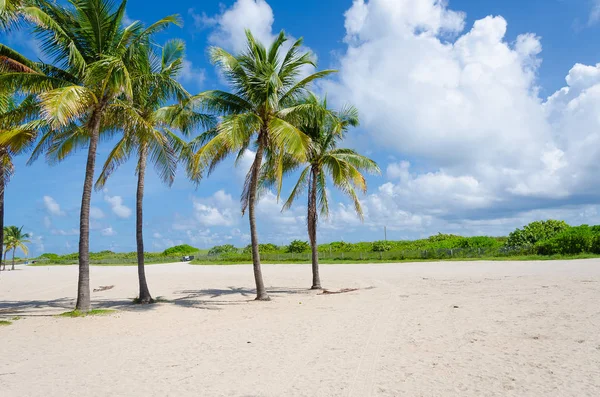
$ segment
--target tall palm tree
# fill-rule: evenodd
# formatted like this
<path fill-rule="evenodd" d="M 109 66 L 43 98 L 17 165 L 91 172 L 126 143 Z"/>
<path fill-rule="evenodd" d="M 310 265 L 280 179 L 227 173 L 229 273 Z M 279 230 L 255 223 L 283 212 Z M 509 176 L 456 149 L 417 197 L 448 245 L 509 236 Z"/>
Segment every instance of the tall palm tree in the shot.
<path fill-rule="evenodd" d="M 144 264 L 143 221 L 143 202 L 146 165 L 149 157 L 163 181 L 170 186 L 174 180 L 179 154 L 186 144 L 171 131 L 175 129 L 188 133 L 195 126 L 209 127 L 214 124 L 213 117 L 197 113 L 180 102 L 191 97 L 176 79 L 182 69 L 185 46 L 181 40 L 171 40 L 164 45 L 160 58 L 151 51 L 147 51 L 147 58 L 145 64 L 136 70 L 136 74 L 132 76 L 133 92 L 133 101 L 128 101 L 124 98 L 118 100 L 108 109 L 124 130 L 124 135 L 111 152 L 105 163 L 101 174 L 96 183 L 96 188 L 101 189 L 114 171 L 133 154 L 137 154 L 136 233 L 139 288 L 138 303 L 145 304 L 153 302 L 146 280 Z M 166 106 L 169 100 L 178 100 L 178 104 Z"/>
<path fill-rule="evenodd" d="M 308 150 L 305 165 L 296 184 L 284 206 L 284 210 L 289 209 L 295 200 L 300 196 L 304 189 L 308 186 L 308 204 L 307 223 L 312 252 L 312 289 L 321 289 L 318 259 L 317 228 L 319 213 L 324 216 L 328 216 L 329 210 L 327 192 L 327 175 L 331 178 L 334 186 L 351 198 L 357 213 L 362 220 L 363 216 L 361 205 L 356 193 L 356 188 L 366 194 L 367 184 L 362 172 L 379 173 L 380 169 L 375 162 L 351 149 L 341 149 L 337 147 L 339 143 L 343 138 L 349 127 L 359 125 L 358 111 L 353 107 L 349 107 L 339 112 L 334 112 L 327 109 L 327 100 L 320 101 L 315 95 L 311 94 L 300 103 L 312 105 L 318 111 L 312 113 L 311 117 L 305 120 L 300 127 L 310 137 L 312 142 Z M 299 164 L 287 164 L 288 169 L 295 169 Z M 267 175 L 271 171 L 267 169 Z"/>
<path fill-rule="evenodd" d="M 29 253 L 28 248 L 25 244 L 30 243 L 29 234 L 22 232 L 23 227 L 19 228 L 15 226 L 7 226 L 4 232 L 6 236 L 5 239 L 6 251 L 12 250 L 12 266 L 11 270 L 15 270 L 15 253 L 17 248 L 20 248 L 26 256 Z"/>
<path fill-rule="evenodd" d="M 44 128 L 40 125 L 33 125 L 26 123 L 36 116 L 39 108 L 34 97 L 30 96 L 19 102 L 14 95 L 10 95 L 4 92 L 0 92 L 0 241 L 4 241 L 4 200 L 5 188 L 14 172 L 13 157 L 27 147 L 32 143 L 31 138 L 35 132 L 33 129 Z M 3 141 L 8 137 L 14 135 L 16 132 L 22 140 L 21 142 L 13 142 Z"/>
<path fill-rule="evenodd" d="M 172 16 L 162 19 L 146 28 L 137 21 L 125 27 L 123 19 L 127 1 L 121 1 L 117 8 L 112 0 L 71 0 L 69 6 L 64 6 L 45 0 L 36 0 L 34 4 L 23 9 L 24 18 L 35 25 L 35 31 L 42 43 L 41 47 L 48 57 L 54 59 L 53 64 L 36 63 L 32 71 L 7 72 L 0 74 L 0 86 L 40 96 L 41 116 L 53 127 L 50 131 L 42 136 L 32 156 L 32 161 L 45 151 L 49 161 L 60 161 L 74 149 L 87 146 L 88 150 L 80 214 L 79 269 L 78 292 L 76 309 L 88 312 L 90 307 L 89 268 L 89 216 L 97 147 L 101 132 L 109 133 L 116 131 L 113 120 L 107 118 L 109 108 L 120 95 L 132 99 L 133 91 L 131 76 L 136 67 L 143 63 L 144 47 L 150 45 L 150 37 L 173 23 L 178 23 L 178 16 Z M 11 59 L 19 57 L 13 54 Z"/>
<path fill-rule="evenodd" d="M 248 209 L 250 228 L 254 275 L 257 291 L 257 300 L 270 300 L 265 289 L 261 270 L 255 210 L 260 171 L 264 156 L 270 156 L 277 160 L 276 180 L 279 193 L 281 185 L 283 159 L 286 154 L 303 161 L 310 139 L 294 125 L 307 106 L 294 106 L 294 100 L 305 92 L 311 82 L 335 71 L 329 70 L 321 71 L 300 79 L 303 68 L 309 65 L 315 66 L 310 53 L 301 53 L 302 38 L 291 45 L 288 51 L 282 51 L 282 45 L 287 41 L 282 31 L 268 49 L 260 43 L 247 31 L 247 50 L 235 56 L 216 46 L 209 50 L 212 62 L 218 66 L 230 85 L 232 92 L 208 91 L 195 97 L 205 108 L 223 116 L 216 128 L 198 137 L 203 144 L 195 154 L 188 171 L 192 179 L 199 180 L 205 168 L 210 173 L 218 163 L 232 153 L 238 152 L 238 160 L 252 145 L 256 150 L 253 163 L 247 175 L 242 195 L 242 214 Z"/>

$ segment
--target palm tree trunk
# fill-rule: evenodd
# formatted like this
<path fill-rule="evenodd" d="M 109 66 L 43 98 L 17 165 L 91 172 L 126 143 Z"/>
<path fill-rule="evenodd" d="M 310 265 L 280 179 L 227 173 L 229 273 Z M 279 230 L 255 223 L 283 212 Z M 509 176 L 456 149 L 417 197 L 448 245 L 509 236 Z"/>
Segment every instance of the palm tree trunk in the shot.
<path fill-rule="evenodd" d="M 11 270 L 14 271 L 15 269 L 15 256 L 16 248 L 17 247 L 13 248 L 12 257 L 12 266 Z"/>
<path fill-rule="evenodd" d="M 249 191 L 248 204 L 250 228 L 252 250 L 253 266 L 257 295 L 256 300 L 263 301 L 269 301 L 270 299 L 266 291 L 263 280 L 261 268 L 258 237 L 256 229 L 255 206 L 258 183 L 258 179 L 264 150 L 264 136 L 262 132 L 258 139 L 259 144 L 257 150 L 251 172 L 251 182 Z"/>
<path fill-rule="evenodd" d="M 318 219 L 317 208 L 317 185 L 318 171 L 314 167 L 311 171 L 311 180 L 309 189 L 308 212 L 308 231 L 312 252 L 312 272 L 313 280 L 311 289 L 316 290 L 322 289 L 321 284 L 319 270 L 317 236 L 317 223 Z"/>
<path fill-rule="evenodd" d="M 78 291 L 76 306 L 76 310 L 87 312 L 90 310 L 90 291 L 89 268 L 89 220 L 90 206 L 93 184 L 97 146 L 98 146 L 100 125 L 103 106 L 99 105 L 92 113 L 89 126 L 90 130 L 90 138 L 82 197 L 82 201 L 80 213 L 79 264 Z"/>
<path fill-rule="evenodd" d="M 140 151 L 140 155 L 138 165 L 138 181 L 137 188 L 136 211 L 136 231 L 137 251 L 138 267 L 139 289 L 139 303 L 142 304 L 154 303 L 148 288 L 145 274 L 144 257 L 143 226 L 143 205 L 144 185 L 145 173 L 148 150 L 146 145 L 143 145 Z"/>
<path fill-rule="evenodd" d="M 6 260 L 8 252 L 8 250 L 7 248 L 4 252 L 3 270 L 5 271 L 6 269 Z"/>
<path fill-rule="evenodd" d="M 4 248 L 4 196 L 5 186 L 4 173 L 4 169 L 0 165 L 0 247 L 2 247 L 2 251 Z M 0 153 L 0 158 L 2 157 L 3 153 Z M 0 263 L 1 268 L 2 263 Z M 1 255 L 1 251 L 0 254 Z"/>

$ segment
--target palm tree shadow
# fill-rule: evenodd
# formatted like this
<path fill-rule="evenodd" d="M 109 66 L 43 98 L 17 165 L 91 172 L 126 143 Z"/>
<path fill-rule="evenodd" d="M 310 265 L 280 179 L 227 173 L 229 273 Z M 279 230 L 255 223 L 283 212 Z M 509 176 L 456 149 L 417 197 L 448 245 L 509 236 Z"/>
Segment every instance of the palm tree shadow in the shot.
<path fill-rule="evenodd" d="M 257 290 L 249 288 L 231 286 L 225 289 L 212 289 L 186 290 L 176 291 L 174 295 L 180 295 L 169 302 L 178 305 L 192 307 L 201 306 L 206 309 L 218 310 L 223 306 L 244 304 L 254 300 Z M 298 294 L 311 294 L 309 290 L 298 288 L 287 288 L 273 287 L 267 289 L 268 294 L 274 298 Z"/>
<path fill-rule="evenodd" d="M 174 292 L 175 297 L 168 299 L 158 299 L 156 304 L 139 305 L 133 303 L 133 299 L 116 299 L 92 297 L 92 308 L 99 309 L 110 309 L 122 311 L 143 312 L 155 310 L 161 305 L 173 305 L 188 308 L 210 310 L 221 310 L 226 307 L 243 304 L 253 301 L 256 294 L 256 289 L 232 286 L 225 289 L 213 289 L 183 290 Z M 59 299 L 46 300 L 0 301 L 0 317 L 18 316 L 23 317 L 36 317 L 53 316 L 73 310 L 76 304 L 74 297 L 64 297 Z M 292 295 L 311 294 L 310 289 L 273 287 L 266 290 L 273 299 Z"/>

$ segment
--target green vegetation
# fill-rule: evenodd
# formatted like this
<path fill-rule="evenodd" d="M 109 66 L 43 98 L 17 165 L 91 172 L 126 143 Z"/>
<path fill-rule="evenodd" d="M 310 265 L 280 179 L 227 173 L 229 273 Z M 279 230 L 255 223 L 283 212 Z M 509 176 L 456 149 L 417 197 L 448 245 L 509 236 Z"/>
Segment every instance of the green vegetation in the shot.
<path fill-rule="evenodd" d="M 288 253 L 301 253 L 306 252 L 310 250 L 310 246 L 308 242 L 299 240 L 294 240 L 287 246 L 286 251 Z"/>
<path fill-rule="evenodd" d="M 526 230 L 537 243 L 513 246 L 515 240 L 508 237 L 496 237 L 482 236 L 466 237 L 450 234 L 438 234 L 425 239 L 413 240 L 362 242 L 352 243 L 339 241 L 318 245 L 319 258 L 323 263 L 384 262 L 487 259 L 488 260 L 536 260 L 593 257 L 600 256 L 600 226 L 583 226 L 572 227 L 561 221 L 546 221 L 533 223 L 510 234 L 514 236 Z M 149 263 L 166 263 L 179 262 L 184 252 L 196 256 L 192 264 L 215 264 L 252 263 L 251 245 L 241 248 L 228 244 L 213 247 L 209 250 L 202 250 L 186 245 L 170 248 L 161 253 L 145 253 L 145 260 Z M 262 260 L 266 263 L 302 263 L 311 262 L 310 245 L 305 241 L 295 240 L 286 246 L 280 246 L 270 243 L 260 244 L 259 248 Z M 136 253 L 116 253 L 109 251 L 89 254 L 93 265 L 136 265 Z M 77 264 L 77 254 L 60 255 L 52 254 L 43 254 L 35 265 Z M 168 252 L 181 252 L 176 256 L 164 256 Z M 555 229 L 563 229 L 558 234 Z M 567 226 L 554 227 L 563 224 Z"/>
<path fill-rule="evenodd" d="M 213 256 L 224 255 L 236 252 L 239 250 L 234 246 L 230 244 L 225 244 L 227 245 L 216 246 L 212 248 L 208 251 L 208 256 Z"/>
<path fill-rule="evenodd" d="M 0 326 L 8 326 L 12 324 L 12 322 L 7 320 L 0 320 Z"/>
<path fill-rule="evenodd" d="M 527 225 L 522 229 L 517 229 L 509 235 L 506 245 L 510 247 L 519 247 L 529 245 L 533 245 L 539 242 L 547 240 L 569 228 L 569 226 L 565 221 L 550 220 L 545 221 L 539 221 L 533 222 Z"/>
<path fill-rule="evenodd" d="M 198 252 L 200 250 L 199 249 L 186 244 L 182 245 L 180 245 L 166 249 L 162 254 L 163 256 L 168 257 L 178 256 L 185 255 L 190 255 Z"/>
<path fill-rule="evenodd" d="M 60 317 L 65 317 L 74 318 L 92 316 L 99 316 L 108 315 L 116 312 L 116 310 L 106 309 L 92 309 L 88 311 L 75 310 L 63 313 L 58 315 Z"/>

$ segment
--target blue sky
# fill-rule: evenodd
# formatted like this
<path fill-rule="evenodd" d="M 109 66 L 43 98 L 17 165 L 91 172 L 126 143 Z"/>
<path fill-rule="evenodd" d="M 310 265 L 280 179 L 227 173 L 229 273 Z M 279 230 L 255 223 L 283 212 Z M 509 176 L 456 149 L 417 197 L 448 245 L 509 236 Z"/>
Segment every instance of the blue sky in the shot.
<path fill-rule="evenodd" d="M 336 107 L 352 102 L 361 112 L 362 126 L 352 131 L 345 144 L 373 157 L 382 168 L 382 176 L 369 176 L 369 193 L 362 198 L 366 220 L 361 224 L 344 197 L 331 190 L 333 201 L 331 217 L 321 222 L 319 238 L 322 242 L 382 239 L 385 225 L 390 239 L 416 238 L 440 232 L 501 235 L 532 220 L 554 217 L 574 223 L 600 223 L 598 210 L 597 161 L 600 150 L 600 48 L 597 37 L 600 29 L 600 1 L 584 0 L 473 1 L 395 0 L 266 1 L 262 0 L 162 2 L 131 0 L 128 4 L 127 18 L 149 23 L 165 15 L 177 13 L 185 19 L 183 28 L 172 28 L 158 38 L 159 42 L 175 36 L 187 42 L 187 64 L 181 79 L 190 92 L 226 87 L 206 58 L 207 45 L 220 45 L 234 52 L 243 45 L 243 28 L 251 28 L 257 37 L 268 42 L 281 28 L 294 37 L 304 37 L 306 49 L 314 52 L 321 68 L 338 68 L 340 73 L 315 87 L 320 94 L 326 93 Z M 148 177 L 145 202 L 145 237 L 147 250 L 156 251 L 185 242 L 202 248 L 230 242 L 241 247 L 249 242 L 247 219 L 241 217 L 238 199 L 250 156 L 236 170 L 227 162 L 196 188 L 181 174 L 171 188 L 163 186 L 151 171 Z M 41 160 L 27 167 L 25 157 L 16 160 L 17 171 L 6 192 L 6 224 L 22 225 L 33 235 L 32 254 L 74 252 L 77 248 L 78 215 L 86 152 L 81 152 L 51 168 Z M 134 164 L 125 165 L 115 174 L 105 189 L 93 196 L 91 250 L 131 251 L 135 249 L 134 218 L 135 190 Z M 302 202 L 283 215 L 275 196 L 270 193 L 259 203 L 260 241 L 281 244 L 305 236 L 305 208 Z M 40 55 L 36 43 L 25 30 L 0 37 L 0 41 L 34 57 Z M 98 162 L 101 166 L 112 144 L 105 141 L 99 150 Z M 288 180 L 285 187 L 287 192 L 294 181 Z"/>

